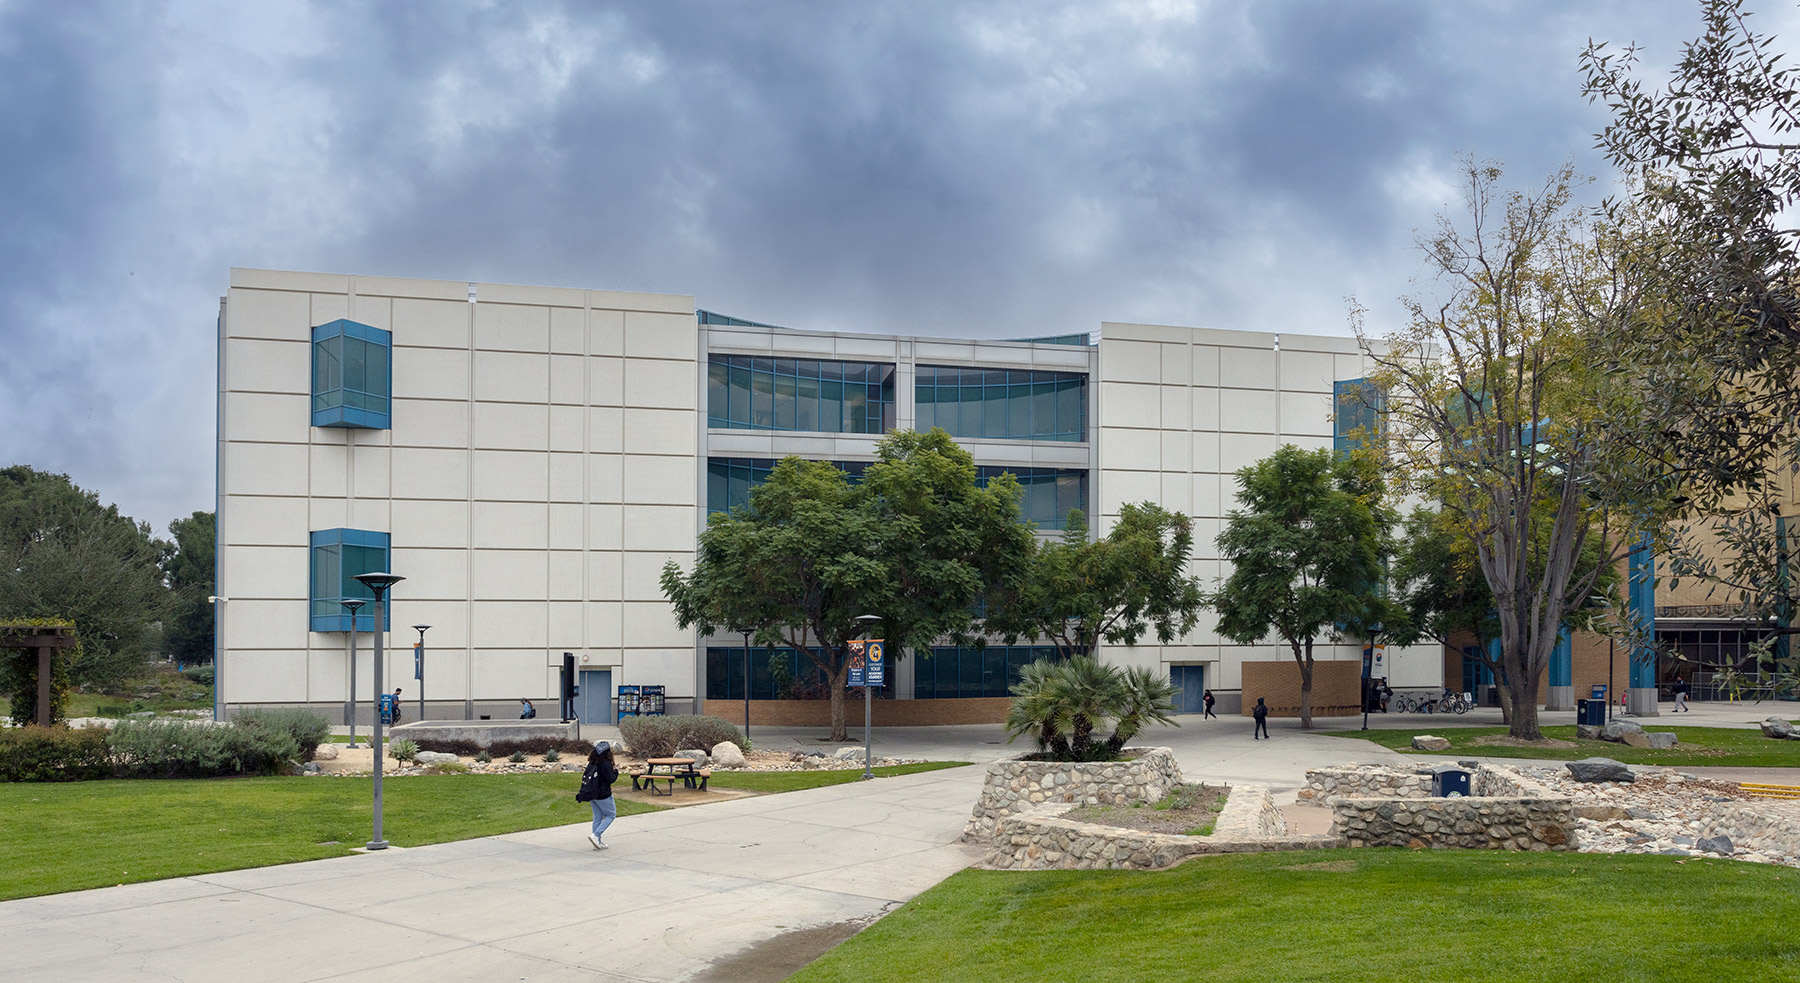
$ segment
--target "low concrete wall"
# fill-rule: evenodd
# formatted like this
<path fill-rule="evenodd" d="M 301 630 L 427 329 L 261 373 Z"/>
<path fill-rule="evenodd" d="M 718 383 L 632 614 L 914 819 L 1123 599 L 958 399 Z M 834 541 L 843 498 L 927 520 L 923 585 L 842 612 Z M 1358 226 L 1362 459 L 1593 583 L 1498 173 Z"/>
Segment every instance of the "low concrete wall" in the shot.
<path fill-rule="evenodd" d="M 871 706 L 873 726 L 926 726 L 1000 723 L 1004 721 L 1012 700 L 1007 697 L 986 698 L 909 700 L 875 699 Z M 750 725 L 829 727 L 830 707 L 827 700 L 751 700 L 750 705 Z M 701 712 L 744 726 L 744 701 L 706 700 Z M 861 697 L 846 697 L 845 710 L 846 720 L 853 727 L 861 727 L 864 712 Z"/>
<path fill-rule="evenodd" d="M 438 721 L 432 720 L 404 723 L 389 728 L 389 734 L 395 739 L 462 741 L 471 741 L 484 748 L 496 741 L 518 741 L 542 738 L 579 739 L 579 723 L 563 723 L 557 720 L 532 719 L 495 721 Z"/>
<path fill-rule="evenodd" d="M 1220 813 L 1211 836 L 1192 836 L 1145 832 L 1061 818 L 1070 806 L 1050 805 L 1000 819 L 994 833 L 986 865 L 996 869 L 1162 869 L 1194 856 L 1260 852 L 1274 850 L 1306 850 L 1339 847 L 1344 843 L 1335 836 L 1285 836 L 1285 825 L 1265 785 L 1247 784 L 1232 786 L 1225 810 Z"/>
<path fill-rule="evenodd" d="M 1136 756 L 1125 761 L 1076 763 L 1008 760 L 989 764 L 981 794 L 964 829 L 964 841 L 986 842 L 1002 818 L 1046 805 L 1061 804 L 1072 806 L 1112 806 L 1155 803 L 1182 780 L 1171 748 L 1153 748 L 1125 748 L 1126 753 L 1136 752 Z"/>

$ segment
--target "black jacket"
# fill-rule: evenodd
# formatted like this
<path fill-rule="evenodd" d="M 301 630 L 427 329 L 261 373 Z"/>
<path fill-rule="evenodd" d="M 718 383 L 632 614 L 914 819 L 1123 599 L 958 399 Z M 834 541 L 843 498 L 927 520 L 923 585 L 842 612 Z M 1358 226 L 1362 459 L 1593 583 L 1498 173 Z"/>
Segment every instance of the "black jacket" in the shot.
<path fill-rule="evenodd" d="M 590 757 L 576 796 L 577 802 L 588 802 L 612 797 L 611 785 L 617 780 L 619 773 L 609 757 L 597 758 Z"/>

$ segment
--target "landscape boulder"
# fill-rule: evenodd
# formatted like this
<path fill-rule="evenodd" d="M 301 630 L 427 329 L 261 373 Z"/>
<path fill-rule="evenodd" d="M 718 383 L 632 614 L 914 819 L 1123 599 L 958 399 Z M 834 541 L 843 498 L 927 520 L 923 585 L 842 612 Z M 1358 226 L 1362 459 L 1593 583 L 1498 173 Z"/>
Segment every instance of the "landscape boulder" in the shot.
<path fill-rule="evenodd" d="M 417 755 L 416 760 L 418 764 L 425 765 L 455 763 L 459 760 L 457 755 L 445 752 L 421 751 Z"/>
<path fill-rule="evenodd" d="M 1678 742 L 1677 735 L 1672 732 L 1651 732 L 1647 734 L 1648 744 L 1651 749 L 1669 749 L 1675 747 Z"/>
<path fill-rule="evenodd" d="M 707 752 L 696 749 L 682 749 L 675 752 L 672 757 L 691 759 L 694 763 L 693 768 L 704 768 L 708 766 L 711 760 Z"/>
<path fill-rule="evenodd" d="M 839 760 L 843 760 L 847 761 L 851 760 L 860 761 L 864 759 L 864 748 L 861 746 L 848 746 L 839 749 L 834 753 L 833 757 Z"/>
<path fill-rule="evenodd" d="M 742 751 L 734 742 L 721 742 L 714 747 L 711 753 L 713 765 L 720 768 L 731 769 L 737 769 L 746 767 L 748 763 Z"/>
<path fill-rule="evenodd" d="M 339 754 L 338 746 L 334 743 L 319 744 L 315 751 L 314 760 L 334 760 L 338 758 Z"/>
<path fill-rule="evenodd" d="M 1602 740 L 1604 727 L 1600 725 L 1578 724 L 1576 728 L 1576 735 L 1578 739 L 1587 740 Z"/>
<path fill-rule="evenodd" d="M 1620 739 L 1622 743 L 1635 748 L 1648 749 L 1653 746 L 1649 734 L 1641 729 L 1623 731 Z"/>
<path fill-rule="evenodd" d="M 1601 734 L 1602 739 L 1617 743 L 1627 743 L 1624 736 L 1634 732 L 1642 734 L 1642 726 L 1632 721 L 1616 720 L 1604 725 Z"/>
<path fill-rule="evenodd" d="M 1731 856 L 1734 851 L 1734 845 L 1728 836 L 1722 834 L 1717 836 L 1701 838 L 1696 845 L 1696 849 L 1726 856 Z"/>
<path fill-rule="evenodd" d="M 1763 719 L 1760 725 L 1763 735 L 1770 738 L 1779 739 L 1796 739 L 1796 730 L 1793 725 L 1783 718 L 1774 716 Z"/>
<path fill-rule="evenodd" d="M 1634 776 L 1629 767 L 1619 761 L 1602 757 L 1591 757 L 1577 761 L 1567 762 L 1566 766 L 1572 778 L 1583 783 L 1615 782 L 1634 782 Z"/>
<path fill-rule="evenodd" d="M 1451 744 L 1448 739 L 1433 735 L 1417 735 L 1412 739 L 1411 746 L 1413 750 L 1436 751 L 1445 751 L 1450 749 Z"/>

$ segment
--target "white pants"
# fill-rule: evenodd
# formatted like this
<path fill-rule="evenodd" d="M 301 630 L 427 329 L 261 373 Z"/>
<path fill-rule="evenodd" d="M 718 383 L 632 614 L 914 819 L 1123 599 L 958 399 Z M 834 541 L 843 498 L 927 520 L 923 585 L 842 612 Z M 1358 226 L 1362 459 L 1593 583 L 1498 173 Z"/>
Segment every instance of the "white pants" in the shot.
<path fill-rule="evenodd" d="M 1687 704 L 1687 694 L 1682 692 L 1675 693 L 1675 707 L 1676 711 L 1682 711 L 1688 709 Z"/>

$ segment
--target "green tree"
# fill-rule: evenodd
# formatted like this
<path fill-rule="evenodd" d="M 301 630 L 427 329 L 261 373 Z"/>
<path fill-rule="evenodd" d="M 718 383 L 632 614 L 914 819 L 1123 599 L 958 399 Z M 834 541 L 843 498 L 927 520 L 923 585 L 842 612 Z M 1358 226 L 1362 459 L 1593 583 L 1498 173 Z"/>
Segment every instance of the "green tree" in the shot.
<path fill-rule="evenodd" d="M 673 562 L 665 567 L 661 584 L 682 625 L 708 633 L 721 629 L 750 630 L 761 644 L 787 644 L 803 654 L 827 676 L 833 740 L 845 740 L 844 692 L 850 642 L 865 633 L 858 616 L 874 615 L 894 657 L 946 637 L 964 641 L 973 624 L 973 613 L 989 577 L 1016 576 L 1030 547 L 1030 531 L 1018 521 L 1018 485 L 1006 476 L 978 487 L 973 458 L 940 429 L 925 434 L 897 431 L 882 440 L 861 484 L 853 484 L 832 464 L 787 457 L 752 494 L 748 506 L 714 516 L 699 540 L 694 569 L 685 573 Z"/>
<path fill-rule="evenodd" d="M 1274 635 L 1287 644 L 1301 672 L 1301 726 L 1311 728 L 1315 639 L 1339 634 L 1338 625 L 1365 637 L 1373 625 L 1392 617 L 1379 591 L 1385 540 L 1394 519 L 1373 457 L 1362 453 L 1340 456 L 1323 449 L 1308 451 L 1286 444 L 1267 459 L 1237 471 L 1239 508 L 1231 510 L 1217 542 L 1223 557 L 1233 565 L 1232 572 L 1206 602 L 1218 615 L 1220 635 L 1248 645 Z"/>
<path fill-rule="evenodd" d="M 70 669 L 71 681 L 78 685 L 116 685 L 141 673 L 155 650 L 157 627 L 165 607 L 165 591 L 158 563 L 168 546 L 151 536 L 150 527 L 119 514 L 115 506 L 102 506 L 96 494 L 76 487 L 66 475 L 43 473 L 22 464 L 0 469 L 0 618 L 67 618 L 75 623 L 83 650 Z"/>
<path fill-rule="evenodd" d="M 1499 167 L 1469 161 L 1465 169 L 1468 216 L 1462 225 L 1443 218 L 1436 233 L 1420 242 L 1437 293 L 1404 299 L 1408 323 L 1381 342 L 1365 342 L 1378 369 L 1370 378 L 1389 398 L 1384 454 L 1404 488 L 1437 505 L 1454 533 L 1468 541 L 1497 611 L 1503 673 L 1512 701 L 1511 736 L 1537 741 L 1538 685 L 1560 633 L 1641 535 L 1663 535 L 1666 522 L 1678 512 L 1680 482 L 1645 447 L 1617 436 L 1619 421 L 1637 418 L 1656 391 L 1609 359 L 1605 341 L 1628 327 L 1653 325 L 1660 307 L 1636 270 L 1642 243 L 1630 229 L 1595 221 L 1571 207 L 1573 175 L 1567 167 L 1553 175 L 1538 194 L 1498 193 Z"/>
<path fill-rule="evenodd" d="M 1094 653 L 1101 643 L 1131 646 L 1151 633 L 1165 646 L 1194 628 L 1203 599 L 1201 585 L 1186 570 L 1192 547 L 1192 521 L 1185 515 L 1149 502 L 1125 505 L 1105 536 L 1090 541 L 1084 515 L 1074 510 L 1062 537 L 1031 543 L 1030 555 L 1016 576 L 995 582 L 988 596 L 987 631 L 1012 644 L 1023 638 L 1055 645 L 1064 659 Z"/>
<path fill-rule="evenodd" d="M 169 591 L 169 614 L 165 625 L 164 644 L 169 655 L 183 664 L 208 663 L 214 658 L 214 608 L 209 599 L 215 592 L 215 515 L 211 512 L 195 512 L 189 518 L 174 520 L 169 526 L 175 545 L 163 558 L 161 565 Z"/>

